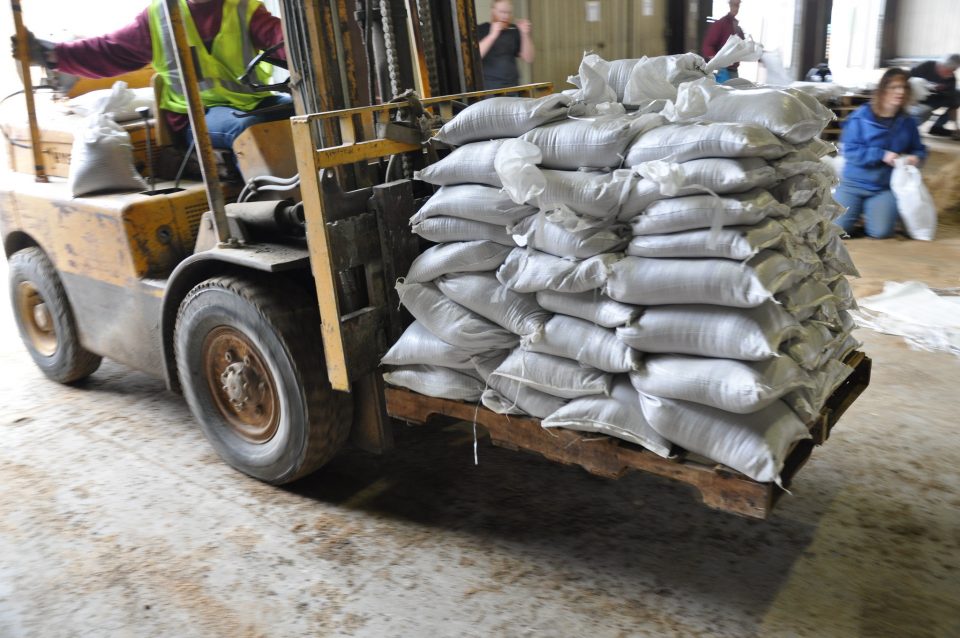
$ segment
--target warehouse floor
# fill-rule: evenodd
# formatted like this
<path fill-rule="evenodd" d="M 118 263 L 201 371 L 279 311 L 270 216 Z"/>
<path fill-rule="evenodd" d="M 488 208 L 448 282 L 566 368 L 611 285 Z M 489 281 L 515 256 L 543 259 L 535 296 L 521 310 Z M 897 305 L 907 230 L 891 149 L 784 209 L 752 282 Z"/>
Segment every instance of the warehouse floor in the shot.
<path fill-rule="evenodd" d="M 80 388 L 62 387 L 44 380 L 20 345 L 8 308 L 0 321 L 0 636 L 167 636 L 186 637 L 309 636 L 880 636 L 943 637 L 960 635 L 960 447 L 957 443 L 960 359 L 950 354 L 912 351 L 897 337 L 858 331 L 874 364 L 873 384 L 840 422 L 829 443 L 816 451 L 769 522 L 755 522 L 708 510 L 685 487 L 640 474 L 612 483 L 523 454 L 480 445 L 479 467 L 473 467 L 470 428 L 398 430 L 398 449 L 386 459 L 348 451 L 315 475 L 284 490 L 260 484 L 225 467 L 207 446 L 180 397 L 165 392 L 161 382 L 109 362 Z M 935 286 L 960 286 L 960 215 L 945 216 L 937 242 L 851 240 L 848 245 L 865 277 L 854 283 L 858 295 L 877 293 L 885 280 L 920 280 Z M 930 166 L 944 165 L 960 148 L 944 141 Z"/>

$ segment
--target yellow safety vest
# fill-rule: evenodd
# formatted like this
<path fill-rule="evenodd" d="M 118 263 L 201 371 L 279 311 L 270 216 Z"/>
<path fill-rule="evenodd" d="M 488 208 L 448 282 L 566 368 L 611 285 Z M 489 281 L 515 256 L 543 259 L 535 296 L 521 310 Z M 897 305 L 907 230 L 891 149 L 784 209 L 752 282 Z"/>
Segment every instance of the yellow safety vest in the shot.
<path fill-rule="evenodd" d="M 180 0 L 188 43 L 194 49 L 199 65 L 198 81 L 202 102 L 206 107 L 227 106 L 246 111 L 254 109 L 260 101 L 274 94 L 270 92 L 257 92 L 236 81 L 244 72 L 247 65 L 258 52 L 250 39 L 249 26 L 252 15 L 261 5 L 260 0 L 225 0 L 220 28 L 209 51 L 202 41 L 185 0 Z M 152 66 L 164 80 L 159 107 L 179 114 L 188 112 L 182 80 L 176 62 L 174 41 L 167 27 L 163 0 L 154 0 L 149 9 L 149 17 L 153 54 Z M 269 69 L 262 65 L 255 71 L 260 84 L 269 82 Z"/>

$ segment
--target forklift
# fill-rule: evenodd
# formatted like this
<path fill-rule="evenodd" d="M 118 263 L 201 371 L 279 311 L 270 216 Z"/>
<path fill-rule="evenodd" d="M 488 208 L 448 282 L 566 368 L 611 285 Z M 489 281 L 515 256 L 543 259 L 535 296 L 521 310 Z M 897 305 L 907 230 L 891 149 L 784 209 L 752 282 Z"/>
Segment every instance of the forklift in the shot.
<path fill-rule="evenodd" d="M 11 174 L 0 191 L 0 234 L 9 264 L 11 300 L 22 340 L 37 365 L 51 380 L 72 385 L 96 372 L 103 356 L 165 380 L 167 388 L 184 396 L 196 421 L 220 457 L 238 471 L 271 484 L 288 484 L 318 469 L 348 444 L 378 455 L 392 450 L 395 421 L 419 424 L 445 419 L 473 421 L 497 446 L 532 452 L 612 479 L 639 470 L 686 482 L 698 490 L 707 506 L 750 517 L 765 519 L 784 490 L 694 458 L 663 459 L 627 442 L 568 431 L 546 432 L 536 419 L 496 414 L 481 407 L 384 387 L 378 362 L 412 320 L 400 308 L 394 286 L 423 248 L 407 221 L 433 191 L 412 175 L 445 151 L 430 140 L 436 130 L 472 102 L 499 95 L 538 97 L 553 92 L 550 83 L 483 92 L 473 0 L 281 0 L 281 12 L 292 97 L 296 114 L 288 120 L 251 127 L 234 145 L 245 185 L 223 183 L 208 135 L 179 0 L 165 0 L 166 14 L 186 92 L 201 181 L 182 181 L 165 174 L 146 192 L 71 198 L 64 179 L 49 175 L 35 116 L 30 121 L 33 173 Z M 815 441 L 798 443 L 783 473 L 784 486 L 869 382 L 870 360 L 858 352 L 855 370 L 811 427 Z M 19 51 L 29 115 L 34 111 L 26 50 Z M 15 23 L 22 37 L 22 17 L 15 1 Z M 165 152 L 168 146 L 154 136 L 152 142 Z M 262 52 L 247 70 L 264 60 Z"/>

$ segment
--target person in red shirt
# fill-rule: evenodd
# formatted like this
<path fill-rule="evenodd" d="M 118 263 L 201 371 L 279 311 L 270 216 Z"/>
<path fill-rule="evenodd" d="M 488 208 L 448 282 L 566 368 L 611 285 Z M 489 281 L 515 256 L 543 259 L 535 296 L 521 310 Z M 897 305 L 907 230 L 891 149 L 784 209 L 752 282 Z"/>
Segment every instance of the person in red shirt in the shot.
<path fill-rule="evenodd" d="M 31 54 L 35 61 L 64 73 L 93 78 L 111 77 L 137 70 L 151 63 L 156 67 L 150 22 L 150 7 L 137 15 L 133 22 L 109 34 L 70 42 L 52 43 L 37 40 L 31 36 Z M 245 117 L 235 117 L 236 107 L 219 105 L 206 108 L 206 119 L 212 143 L 215 148 L 230 150 L 234 141 L 244 130 L 257 123 L 290 117 L 291 112 L 276 111 Z M 192 20 L 199 36 L 209 52 L 213 50 L 214 41 L 220 32 L 226 0 L 186 0 L 190 15 L 184 17 Z M 283 43 L 282 23 L 256 0 L 247 0 L 256 4 L 248 25 L 249 38 L 255 49 L 264 50 Z M 163 114 L 172 131 L 190 140 L 189 121 L 187 114 L 164 110 Z M 263 99 L 256 105 L 257 109 L 291 103 L 290 96 L 274 94 Z M 273 55 L 280 59 L 286 59 L 282 46 Z"/>
<path fill-rule="evenodd" d="M 724 45 L 732 34 L 741 38 L 745 37 L 736 17 L 740 10 L 741 0 L 729 0 L 729 13 L 709 26 L 702 44 L 702 54 L 709 62 Z M 717 73 L 717 82 L 721 83 L 729 79 L 739 77 L 738 72 L 739 62 Z"/>

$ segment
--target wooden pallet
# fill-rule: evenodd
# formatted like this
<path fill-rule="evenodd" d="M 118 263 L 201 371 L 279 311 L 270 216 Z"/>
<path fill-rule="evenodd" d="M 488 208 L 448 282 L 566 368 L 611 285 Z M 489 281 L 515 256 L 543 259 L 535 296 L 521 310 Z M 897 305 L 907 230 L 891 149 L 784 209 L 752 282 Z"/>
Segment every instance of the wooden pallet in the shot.
<path fill-rule="evenodd" d="M 387 412 L 393 418 L 415 424 L 423 424 L 436 420 L 474 422 L 488 432 L 493 444 L 505 448 L 537 453 L 551 460 L 570 465 L 578 465 L 594 475 L 615 479 L 633 471 L 643 471 L 687 483 L 698 490 L 704 504 L 712 508 L 756 519 L 766 519 L 785 490 L 772 483 L 760 483 L 724 466 L 695 460 L 685 455 L 672 459 L 664 459 L 638 446 L 613 438 L 561 429 L 544 430 L 536 418 L 501 415 L 473 404 L 424 396 L 404 389 L 389 388 L 385 391 Z M 855 370 L 828 400 L 819 417 L 809 424 L 812 438 L 797 443 L 788 456 L 781 475 L 784 486 L 788 488 L 792 479 L 809 458 L 814 447 L 825 442 L 838 420 L 869 384 L 872 360 L 861 352 L 853 352 L 845 362 Z"/>
<path fill-rule="evenodd" d="M 871 96 L 866 93 L 860 93 L 841 96 L 835 105 L 830 106 L 837 119 L 829 124 L 827 128 L 820 135 L 821 139 L 829 141 L 835 141 L 839 140 L 842 130 L 842 124 L 850 113 L 858 108 L 869 100 Z"/>

